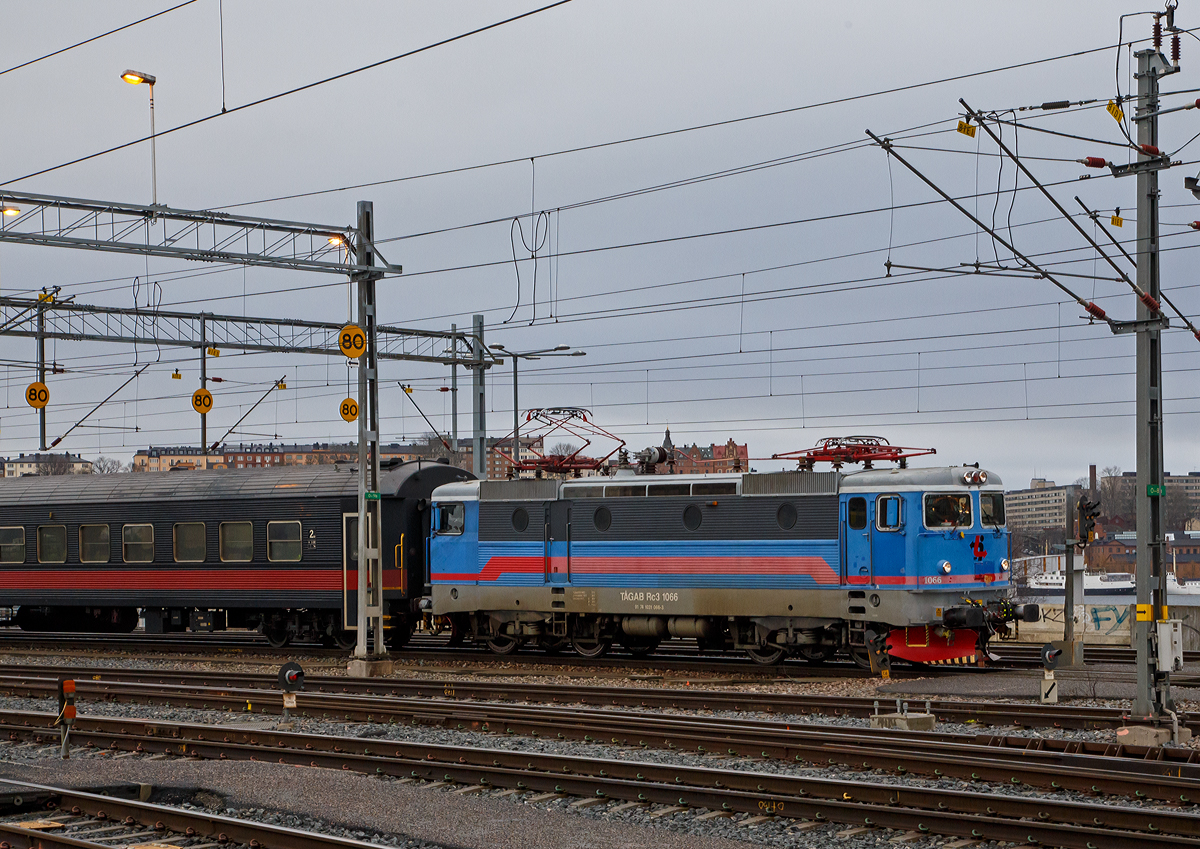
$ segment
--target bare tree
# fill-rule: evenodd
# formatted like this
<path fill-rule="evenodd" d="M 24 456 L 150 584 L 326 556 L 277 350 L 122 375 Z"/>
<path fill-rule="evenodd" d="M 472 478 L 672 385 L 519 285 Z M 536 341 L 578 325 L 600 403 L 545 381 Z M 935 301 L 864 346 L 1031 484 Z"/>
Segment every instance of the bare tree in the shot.
<path fill-rule="evenodd" d="M 548 453 L 553 456 L 571 456 L 578 448 L 574 445 L 568 442 L 559 442 L 552 446 Z"/>
<path fill-rule="evenodd" d="M 1195 517 L 1186 492 L 1182 486 L 1167 485 L 1165 495 L 1163 499 L 1163 524 L 1165 530 L 1176 531 L 1182 531 L 1186 529 L 1187 521 Z"/>
<path fill-rule="evenodd" d="M 91 473 L 103 475 L 129 472 L 131 469 L 130 465 L 124 464 L 118 459 L 102 455 L 98 457 L 92 462 Z"/>
<path fill-rule="evenodd" d="M 37 474 L 41 476 L 67 475 L 72 474 L 74 470 L 72 461 L 64 454 L 41 455 L 42 456 L 36 467 Z"/>
<path fill-rule="evenodd" d="M 1135 514 L 1134 491 L 1135 481 L 1131 478 L 1123 477 L 1121 467 L 1111 466 L 1103 469 L 1100 484 L 1101 515 L 1110 518 L 1123 518 L 1132 527 L 1134 522 Z"/>

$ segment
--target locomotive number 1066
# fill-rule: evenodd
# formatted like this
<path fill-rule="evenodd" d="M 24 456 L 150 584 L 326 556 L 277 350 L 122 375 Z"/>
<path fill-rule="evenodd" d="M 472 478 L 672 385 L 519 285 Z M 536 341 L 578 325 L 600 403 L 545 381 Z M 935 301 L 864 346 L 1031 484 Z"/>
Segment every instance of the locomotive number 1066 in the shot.
<path fill-rule="evenodd" d="M 645 601 L 654 602 L 677 602 L 680 595 L 676 592 L 638 591 L 621 591 L 621 600 L 628 602 L 641 602 Z"/>

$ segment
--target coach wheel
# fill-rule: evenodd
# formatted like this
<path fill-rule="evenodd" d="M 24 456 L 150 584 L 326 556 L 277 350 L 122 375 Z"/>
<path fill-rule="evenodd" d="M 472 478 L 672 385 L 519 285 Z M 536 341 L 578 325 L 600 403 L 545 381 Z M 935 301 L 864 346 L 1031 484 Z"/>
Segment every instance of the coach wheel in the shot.
<path fill-rule="evenodd" d="M 746 653 L 754 662 L 763 665 L 772 665 L 780 663 L 783 659 L 785 655 L 785 650 L 781 647 L 764 646 L 762 647 L 747 648 Z"/>
<path fill-rule="evenodd" d="M 661 642 L 660 640 L 652 638 L 638 638 L 626 636 L 621 640 L 621 645 L 635 657 L 644 657 L 653 654 L 658 648 Z"/>
<path fill-rule="evenodd" d="M 343 650 L 348 650 L 354 648 L 357 643 L 357 637 L 354 631 L 342 629 L 336 629 L 332 635 L 332 640 L 337 648 Z"/>
<path fill-rule="evenodd" d="M 521 647 L 522 643 L 520 639 L 509 635 L 503 634 L 487 638 L 486 643 L 490 651 L 498 655 L 509 655 L 515 652 Z"/>
<path fill-rule="evenodd" d="M 389 647 L 393 649 L 400 649 L 406 646 L 413 636 L 412 626 L 407 624 L 394 627 L 387 630 L 386 635 L 386 640 Z"/>
<path fill-rule="evenodd" d="M 814 665 L 818 665 L 823 664 L 830 659 L 834 653 L 832 647 L 822 646 L 805 646 L 800 648 L 799 653 L 801 658 L 808 663 Z"/>
<path fill-rule="evenodd" d="M 283 648 L 290 644 L 291 640 L 291 636 L 285 625 L 277 625 L 275 626 L 267 626 L 264 630 L 264 634 L 270 646 L 274 648 Z"/>

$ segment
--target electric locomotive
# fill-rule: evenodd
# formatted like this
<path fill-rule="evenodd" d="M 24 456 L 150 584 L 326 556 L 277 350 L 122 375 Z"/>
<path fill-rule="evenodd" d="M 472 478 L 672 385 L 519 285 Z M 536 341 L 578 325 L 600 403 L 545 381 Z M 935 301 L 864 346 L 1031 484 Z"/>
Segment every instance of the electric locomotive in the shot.
<path fill-rule="evenodd" d="M 272 646 L 282 647 L 295 638 L 319 639 L 329 645 L 353 646 L 356 614 L 358 467 L 345 465 L 246 470 L 175 471 L 155 474 L 79 475 L 0 479 L 0 605 L 16 607 L 16 624 L 27 630 L 132 632 L 142 617 L 146 633 L 254 628 L 262 630 Z M 389 643 L 401 646 L 413 632 L 426 575 L 424 540 L 429 528 L 428 499 L 436 486 L 470 477 L 470 473 L 441 463 L 418 461 L 385 465 L 380 472 L 383 585 Z"/>
<path fill-rule="evenodd" d="M 455 482 L 436 489 L 428 557 L 432 613 L 501 655 L 529 643 L 554 653 L 569 646 L 584 656 L 600 655 L 616 642 L 636 653 L 649 653 L 668 637 L 693 637 L 704 647 L 738 649 L 764 665 L 794 655 L 818 663 L 844 649 L 865 666 L 872 648 L 918 663 L 969 663 L 981 660 L 989 639 L 1015 619 L 1037 620 L 1037 605 L 1011 605 L 1003 488 L 999 478 L 974 466 L 860 471 L 639 475 L 628 469 L 606 478 Z"/>

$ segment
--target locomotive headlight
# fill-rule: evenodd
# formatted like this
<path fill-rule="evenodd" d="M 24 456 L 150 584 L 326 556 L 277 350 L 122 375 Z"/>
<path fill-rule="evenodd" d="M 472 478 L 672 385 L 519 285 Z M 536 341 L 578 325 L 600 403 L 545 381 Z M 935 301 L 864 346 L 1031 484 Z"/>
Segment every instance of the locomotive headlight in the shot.
<path fill-rule="evenodd" d="M 962 473 L 963 483 L 969 486 L 972 482 L 972 470 L 967 470 Z"/>
<path fill-rule="evenodd" d="M 1008 559 L 1001 559 L 1000 565 L 1001 571 L 1005 572 L 1009 571 L 1010 567 L 1010 563 Z"/>
<path fill-rule="evenodd" d="M 986 484 L 988 479 L 988 475 L 986 471 L 982 471 L 975 472 L 974 478 L 977 483 L 981 485 Z"/>
<path fill-rule="evenodd" d="M 942 573 L 946 574 L 950 574 L 951 570 L 951 565 L 949 561 L 941 561 L 939 567 Z"/>

